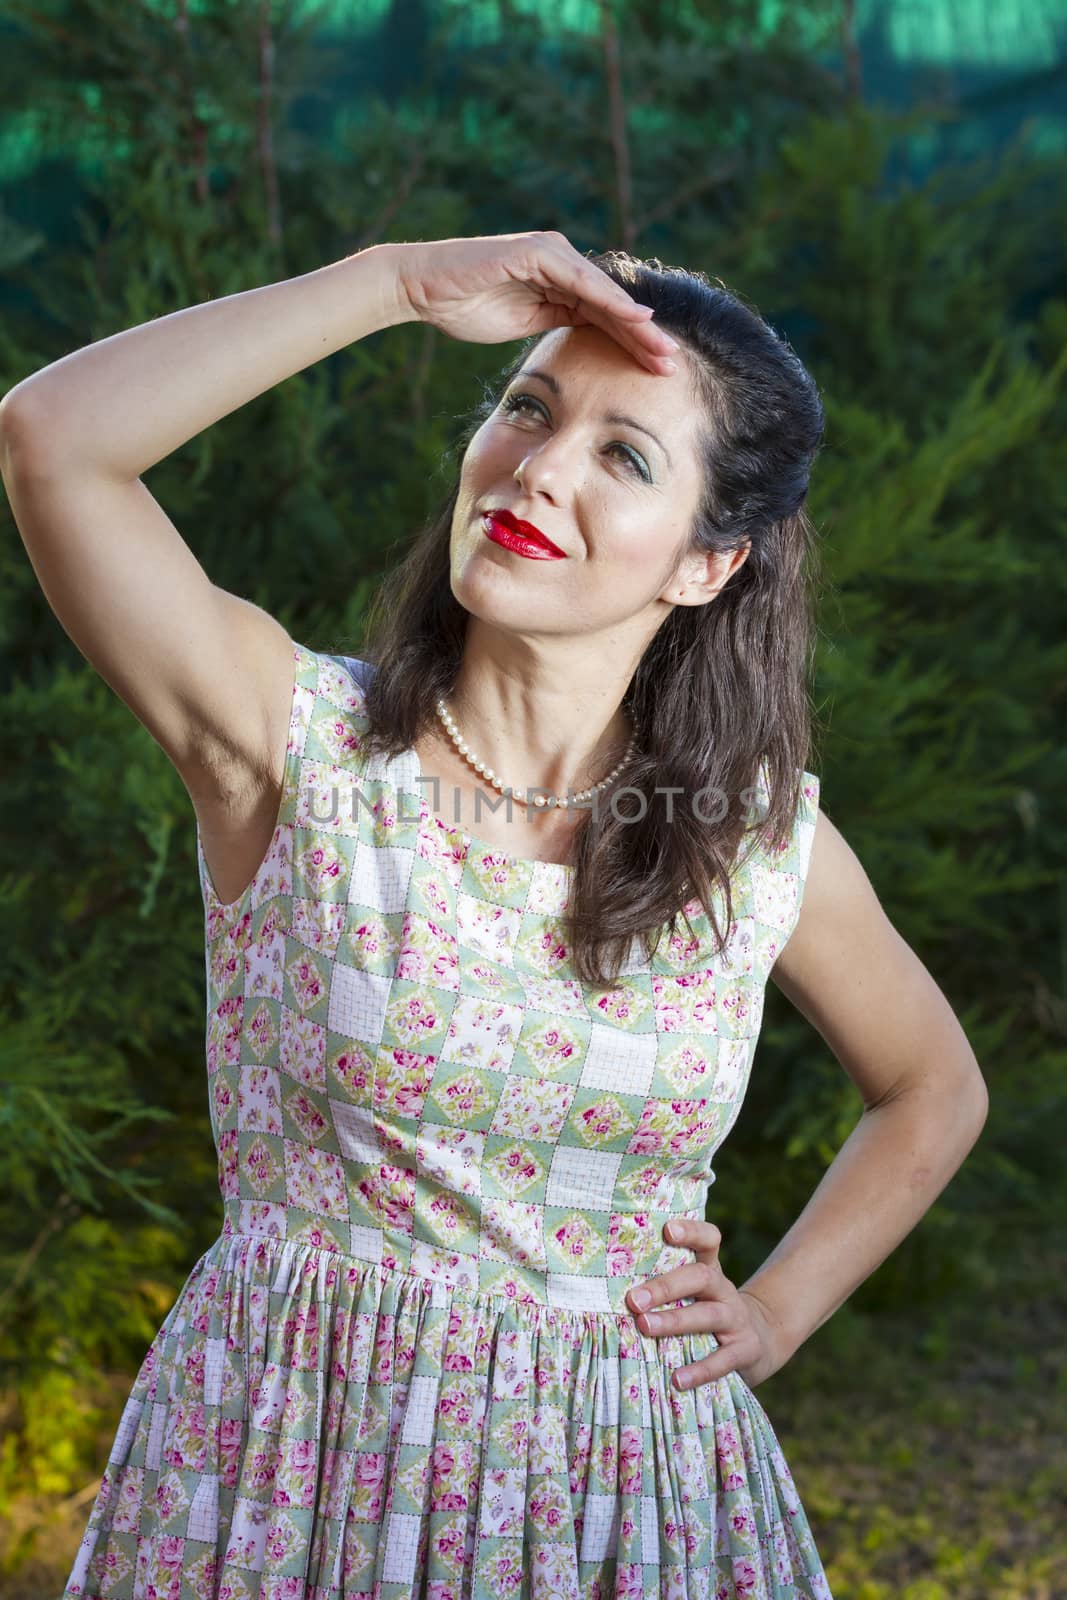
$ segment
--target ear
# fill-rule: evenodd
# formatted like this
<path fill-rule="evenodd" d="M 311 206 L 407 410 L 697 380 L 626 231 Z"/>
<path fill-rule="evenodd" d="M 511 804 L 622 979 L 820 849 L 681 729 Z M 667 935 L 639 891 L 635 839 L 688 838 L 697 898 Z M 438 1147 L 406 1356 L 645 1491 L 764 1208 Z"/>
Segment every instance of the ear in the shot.
<path fill-rule="evenodd" d="M 735 551 L 724 553 L 705 552 L 687 557 L 660 598 L 676 605 L 701 605 L 713 600 L 722 589 L 735 571 L 739 569 L 747 558 L 751 548 L 751 542 L 747 541 Z"/>

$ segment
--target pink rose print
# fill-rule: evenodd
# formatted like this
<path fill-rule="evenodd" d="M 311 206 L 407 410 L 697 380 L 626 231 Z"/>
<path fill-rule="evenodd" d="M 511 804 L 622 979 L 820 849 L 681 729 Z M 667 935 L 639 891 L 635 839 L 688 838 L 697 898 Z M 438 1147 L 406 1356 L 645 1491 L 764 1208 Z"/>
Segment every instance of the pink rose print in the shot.
<path fill-rule="evenodd" d="M 733 1570 L 734 1584 L 737 1596 L 742 1597 L 752 1594 L 755 1588 L 757 1575 L 755 1569 L 746 1558 L 735 1558 L 733 1562 Z"/>

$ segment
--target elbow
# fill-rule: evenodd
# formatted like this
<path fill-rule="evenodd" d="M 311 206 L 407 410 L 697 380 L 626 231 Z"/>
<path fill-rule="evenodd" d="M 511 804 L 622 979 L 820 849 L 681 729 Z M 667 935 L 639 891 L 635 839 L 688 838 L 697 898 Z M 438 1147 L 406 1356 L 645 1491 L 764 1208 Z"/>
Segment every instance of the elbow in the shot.
<path fill-rule="evenodd" d="M 952 1084 L 945 1112 L 945 1125 L 956 1132 L 968 1151 L 977 1143 L 988 1117 L 990 1101 L 987 1085 L 976 1060 L 972 1059 L 959 1079 Z"/>
<path fill-rule="evenodd" d="M 9 473 L 15 463 L 23 458 L 31 441 L 39 435 L 40 430 L 30 419 L 31 404 L 27 399 L 23 383 L 4 394 L 0 402 L 0 460 L 5 472 Z"/>
<path fill-rule="evenodd" d="M 876 1098 L 865 1102 L 864 1111 L 875 1111 L 899 1102 L 909 1105 L 919 1117 L 963 1130 L 970 1129 L 973 1134 L 972 1142 L 977 1139 L 988 1117 L 990 1099 L 986 1082 L 976 1059 L 969 1051 L 966 1057 L 948 1065 L 943 1058 L 928 1062 L 920 1069 L 895 1081 L 891 1087 Z"/>
<path fill-rule="evenodd" d="M 988 1117 L 990 1099 L 986 1082 L 976 1058 L 969 1052 L 958 1074 L 952 1074 L 949 1078 L 948 1099 L 951 1118 L 960 1126 L 970 1128 L 973 1136 L 972 1143 L 976 1141 Z"/>
<path fill-rule="evenodd" d="M 990 1099 L 987 1084 L 976 1063 L 972 1081 L 976 1107 L 977 1130 L 979 1133 L 987 1121 L 990 1105 Z"/>
<path fill-rule="evenodd" d="M 979 1064 L 972 1050 L 968 1047 L 966 1060 L 963 1066 L 962 1080 L 959 1092 L 960 1104 L 972 1105 L 979 1132 L 987 1120 L 990 1103 L 990 1098 L 986 1081 Z"/>
<path fill-rule="evenodd" d="M 27 382 L 24 380 L 7 391 L 0 398 L 0 437 L 7 437 L 13 434 L 25 415 L 26 405 Z"/>

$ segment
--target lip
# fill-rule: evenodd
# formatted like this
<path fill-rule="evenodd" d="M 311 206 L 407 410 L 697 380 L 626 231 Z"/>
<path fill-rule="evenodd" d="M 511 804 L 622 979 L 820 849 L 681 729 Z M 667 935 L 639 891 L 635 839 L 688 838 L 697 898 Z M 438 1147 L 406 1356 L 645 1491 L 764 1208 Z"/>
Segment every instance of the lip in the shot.
<path fill-rule="evenodd" d="M 505 548 L 532 559 L 551 560 L 565 558 L 565 553 L 556 546 L 530 524 L 522 521 L 503 509 L 493 509 L 482 514 L 483 527 L 488 537 Z"/>

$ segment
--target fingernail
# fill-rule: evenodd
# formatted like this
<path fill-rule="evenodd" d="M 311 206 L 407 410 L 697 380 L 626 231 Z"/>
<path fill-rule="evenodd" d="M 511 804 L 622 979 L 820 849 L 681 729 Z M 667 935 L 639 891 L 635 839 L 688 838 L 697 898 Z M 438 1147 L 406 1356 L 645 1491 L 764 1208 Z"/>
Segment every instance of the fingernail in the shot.
<path fill-rule="evenodd" d="M 638 1290 L 633 1293 L 632 1298 L 634 1304 L 639 1310 L 643 1309 L 649 1305 L 651 1301 L 651 1297 L 647 1290 Z"/>
<path fill-rule="evenodd" d="M 675 372 L 678 370 L 677 363 L 669 358 L 663 358 L 663 370 L 666 372 Z"/>
<path fill-rule="evenodd" d="M 659 330 L 662 338 L 672 349 L 677 350 L 680 346 L 679 341 L 675 339 L 661 330 Z"/>

